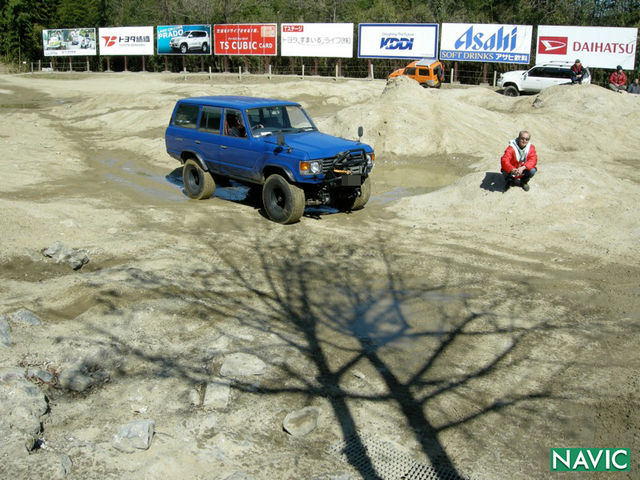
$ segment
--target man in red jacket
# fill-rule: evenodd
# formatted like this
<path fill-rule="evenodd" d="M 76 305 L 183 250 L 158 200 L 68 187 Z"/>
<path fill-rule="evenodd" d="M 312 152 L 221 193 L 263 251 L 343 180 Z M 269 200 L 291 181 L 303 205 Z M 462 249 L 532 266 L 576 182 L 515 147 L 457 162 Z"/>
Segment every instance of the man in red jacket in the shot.
<path fill-rule="evenodd" d="M 622 68 L 622 66 L 618 65 L 615 72 L 610 75 L 609 82 L 609 88 L 615 91 L 620 92 L 626 91 L 626 85 L 627 79 L 625 74 Z"/>
<path fill-rule="evenodd" d="M 521 186 L 524 191 L 529 191 L 528 181 L 536 174 L 537 156 L 535 148 L 530 142 L 530 135 L 528 131 L 524 130 L 519 132 L 518 137 L 510 142 L 505 151 L 501 159 L 501 170 L 505 177 L 505 190 L 512 186 Z"/>

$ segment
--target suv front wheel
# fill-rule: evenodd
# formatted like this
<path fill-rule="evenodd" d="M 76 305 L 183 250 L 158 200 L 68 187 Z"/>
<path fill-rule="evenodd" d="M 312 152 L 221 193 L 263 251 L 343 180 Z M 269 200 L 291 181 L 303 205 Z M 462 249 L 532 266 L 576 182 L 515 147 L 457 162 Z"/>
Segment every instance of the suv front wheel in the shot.
<path fill-rule="evenodd" d="M 209 172 L 203 170 L 196 160 L 190 158 L 185 163 L 183 169 L 183 183 L 185 191 L 190 198 L 199 200 L 203 200 L 211 197 L 215 190 L 215 183 L 213 178 Z"/>
<path fill-rule="evenodd" d="M 298 221 L 304 212 L 305 202 L 304 190 L 290 183 L 284 178 L 277 174 L 272 174 L 267 179 L 263 187 L 262 195 L 263 205 L 266 213 L 271 220 L 283 224 L 289 224 Z"/>
<path fill-rule="evenodd" d="M 369 199 L 371 194 L 371 183 L 369 177 L 367 177 L 362 184 L 360 188 L 360 194 L 358 195 L 354 189 L 349 189 L 352 191 L 340 193 L 334 202 L 335 207 L 342 211 L 353 211 L 363 209 Z"/>
<path fill-rule="evenodd" d="M 504 93 L 505 96 L 515 97 L 519 96 L 520 93 L 517 87 L 510 85 L 505 88 Z"/>

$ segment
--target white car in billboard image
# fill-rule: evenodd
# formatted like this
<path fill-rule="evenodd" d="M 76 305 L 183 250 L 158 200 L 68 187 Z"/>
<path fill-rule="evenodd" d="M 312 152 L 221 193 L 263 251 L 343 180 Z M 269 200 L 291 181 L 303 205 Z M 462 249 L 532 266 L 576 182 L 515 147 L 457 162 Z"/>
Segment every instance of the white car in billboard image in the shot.
<path fill-rule="evenodd" d="M 538 93 L 542 90 L 551 86 L 571 83 L 571 67 L 574 63 L 568 63 L 561 62 L 536 65 L 527 71 L 523 70 L 513 71 L 502 73 L 497 82 L 497 86 L 504 89 L 504 96 L 517 96 L 523 93 Z M 582 83 L 588 84 L 591 82 L 590 71 L 584 66 L 584 74 Z"/>
<path fill-rule="evenodd" d="M 184 32 L 181 36 L 171 38 L 169 44 L 172 50 L 178 51 L 183 54 L 185 54 L 191 51 L 200 51 L 204 53 L 208 52 L 209 46 L 210 44 L 208 32 L 204 30 L 189 30 Z"/>

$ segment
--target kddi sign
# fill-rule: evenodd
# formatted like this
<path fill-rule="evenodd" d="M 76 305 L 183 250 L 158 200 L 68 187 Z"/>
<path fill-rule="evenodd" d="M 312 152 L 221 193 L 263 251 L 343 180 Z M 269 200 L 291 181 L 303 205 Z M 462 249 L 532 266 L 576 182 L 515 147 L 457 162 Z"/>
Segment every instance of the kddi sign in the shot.
<path fill-rule="evenodd" d="M 573 448 L 552 448 L 550 462 L 551 471 L 563 472 L 572 471 L 578 471 L 583 472 L 592 471 L 597 472 L 630 471 L 630 449 Z"/>

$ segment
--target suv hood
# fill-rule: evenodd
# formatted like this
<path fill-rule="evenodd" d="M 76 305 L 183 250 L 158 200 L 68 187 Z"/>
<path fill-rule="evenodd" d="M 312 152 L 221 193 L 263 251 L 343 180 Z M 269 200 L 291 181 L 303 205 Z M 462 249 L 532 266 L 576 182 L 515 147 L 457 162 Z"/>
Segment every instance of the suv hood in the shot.
<path fill-rule="evenodd" d="M 527 70 L 517 70 L 515 71 L 511 71 L 505 72 L 501 74 L 502 78 L 508 78 L 521 77 L 525 72 L 526 74 Z"/>
<path fill-rule="evenodd" d="M 367 145 L 353 140 L 349 140 L 329 135 L 316 131 L 314 132 L 307 132 L 284 134 L 285 140 L 285 145 L 293 149 L 307 153 L 309 159 L 318 159 L 331 157 L 346 150 L 355 149 L 363 149 L 366 151 L 371 152 Z M 275 134 L 264 138 L 268 142 L 277 145 L 277 137 Z"/>

